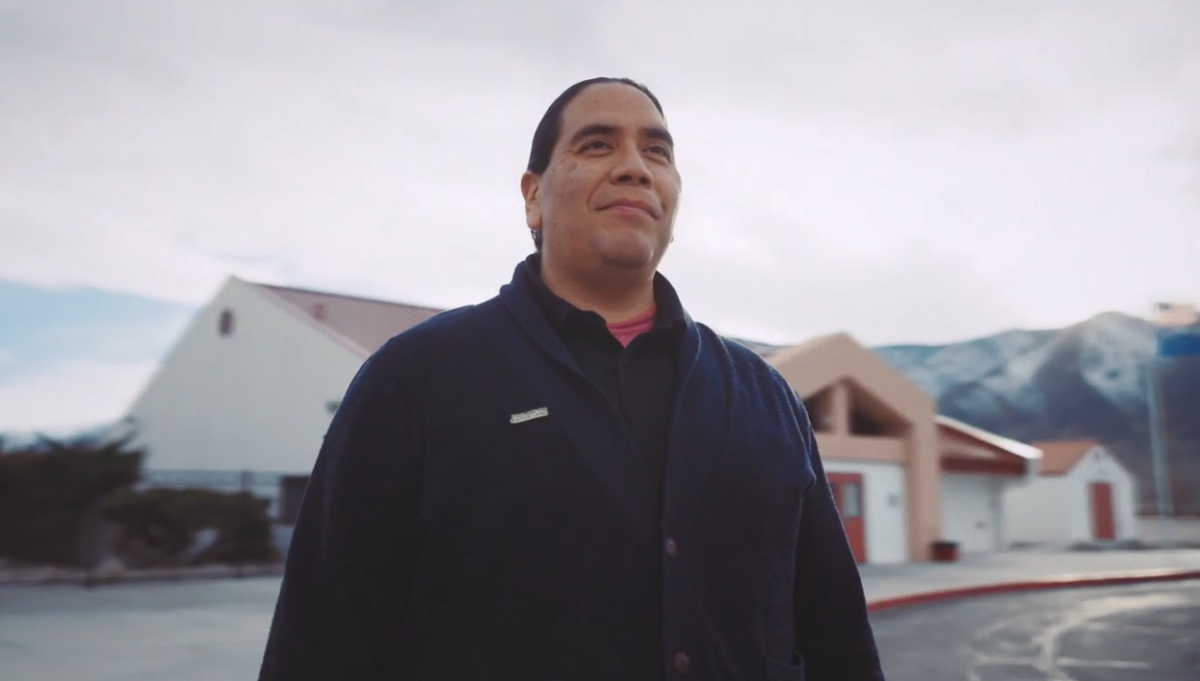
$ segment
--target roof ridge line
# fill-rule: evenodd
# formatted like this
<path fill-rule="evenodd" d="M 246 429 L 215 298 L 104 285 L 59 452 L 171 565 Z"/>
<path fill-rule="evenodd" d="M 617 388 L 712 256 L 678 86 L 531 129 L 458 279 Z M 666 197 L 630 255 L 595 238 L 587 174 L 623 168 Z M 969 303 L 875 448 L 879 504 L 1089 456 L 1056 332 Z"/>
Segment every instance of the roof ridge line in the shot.
<path fill-rule="evenodd" d="M 450 308 L 437 307 L 430 305 L 400 302 L 374 297 L 295 286 L 289 286 L 247 281 L 249 285 L 277 291 L 282 290 L 306 294 L 317 295 L 389 305 L 436 312 L 446 312 Z"/>
<path fill-rule="evenodd" d="M 276 289 L 277 287 L 258 285 L 251 282 L 245 282 L 264 290 L 269 296 L 271 300 L 287 313 L 297 318 L 306 325 L 326 335 L 332 340 L 365 357 L 370 356 L 372 350 L 366 348 L 350 337 L 331 325 L 321 320 L 315 319 L 305 311 L 303 307 L 281 295 Z"/>

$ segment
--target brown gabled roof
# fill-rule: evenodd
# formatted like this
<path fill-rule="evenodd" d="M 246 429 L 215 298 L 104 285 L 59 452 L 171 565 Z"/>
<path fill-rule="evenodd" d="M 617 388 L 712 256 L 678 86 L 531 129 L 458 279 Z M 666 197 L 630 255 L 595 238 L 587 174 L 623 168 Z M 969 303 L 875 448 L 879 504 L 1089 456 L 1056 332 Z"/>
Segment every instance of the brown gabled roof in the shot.
<path fill-rule="evenodd" d="M 1098 441 L 1090 439 L 1033 442 L 1033 446 L 1042 451 L 1042 458 L 1041 475 L 1062 475 L 1068 473 L 1091 449 L 1101 445 Z"/>
<path fill-rule="evenodd" d="M 361 354 L 370 355 L 392 337 L 429 319 L 443 311 L 438 309 L 346 295 L 329 293 L 297 288 L 255 283 L 253 285 L 275 296 L 304 315 L 314 323 L 349 341 L 351 346 Z"/>

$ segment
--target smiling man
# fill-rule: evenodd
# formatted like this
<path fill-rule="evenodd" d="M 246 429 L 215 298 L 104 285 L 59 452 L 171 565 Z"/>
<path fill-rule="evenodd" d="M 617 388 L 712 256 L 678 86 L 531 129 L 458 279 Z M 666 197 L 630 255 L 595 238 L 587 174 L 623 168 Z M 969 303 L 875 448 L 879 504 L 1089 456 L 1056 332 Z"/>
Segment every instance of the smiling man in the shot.
<path fill-rule="evenodd" d="M 883 678 L 858 574 L 803 406 L 782 377 L 757 355 L 691 319 L 658 266 L 672 239 L 682 184 L 661 105 L 645 86 L 623 79 L 595 79 L 573 85 L 551 104 L 537 129 L 521 187 L 536 248 L 494 299 L 441 315 L 392 339 L 366 362 L 352 383 L 321 448 L 298 519 L 259 679 L 642 681 L 673 679 L 800 681 L 877 681 Z"/>

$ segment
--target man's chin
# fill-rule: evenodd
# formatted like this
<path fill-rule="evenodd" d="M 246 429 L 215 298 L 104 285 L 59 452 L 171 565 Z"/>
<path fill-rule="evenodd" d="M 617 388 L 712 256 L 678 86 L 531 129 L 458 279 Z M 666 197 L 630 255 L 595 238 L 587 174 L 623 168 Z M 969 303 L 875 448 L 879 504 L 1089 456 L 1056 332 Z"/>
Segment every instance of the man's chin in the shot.
<path fill-rule="evenodd" d="M 661 257 L 656 244 L 640 238 L 630 238 L 604 244 L 600 251 L 601 261 L 610 267 L 634 271 L 656 266 Z"/>

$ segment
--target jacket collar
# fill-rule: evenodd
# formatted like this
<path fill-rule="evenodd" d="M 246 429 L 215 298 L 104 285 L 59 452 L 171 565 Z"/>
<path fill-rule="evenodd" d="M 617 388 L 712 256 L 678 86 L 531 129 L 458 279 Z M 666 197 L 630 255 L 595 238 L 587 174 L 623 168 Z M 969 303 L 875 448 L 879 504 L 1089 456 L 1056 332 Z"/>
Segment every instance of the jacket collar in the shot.
<path fill-rule="evenodd" d="M 541 277 L 541 254 L 535 251 L 517 266 L 513 281 L 523 274 L 532 295 L 538 307 L 556 332 L 563 333 L 572 320 L 592 313 L 581 309 L 553 293 L 546 285 Z M 653 331 L 683 328 L 687 323 L 686 314 L 675 289 L 662 273 L 656 273 L 653 282 L 655 303 L 657 310 Z"/>

